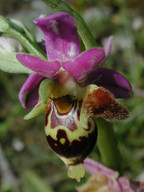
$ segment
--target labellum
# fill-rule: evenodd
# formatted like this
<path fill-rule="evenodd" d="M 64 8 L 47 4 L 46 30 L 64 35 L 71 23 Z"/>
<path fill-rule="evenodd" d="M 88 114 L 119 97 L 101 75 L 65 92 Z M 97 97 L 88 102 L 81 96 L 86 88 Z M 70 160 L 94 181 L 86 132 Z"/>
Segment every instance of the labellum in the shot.
<path fill-rule="evenodd" d="M 83 176 L 84 176 L 84 172 L 83 161 L 92 150 L 94 148 L 97 138 L 97 127 L 95 122 L 93 118 L 91 116 L 88 120 L 88 126 L 87 128 L 83 127 L 80 120 L 80 116 L 82 105 L 82 100 L 74 100 L 69 96 L 63 96 L 63 97 L 53 100 L 49 100 L 49 110 L 47 113 L 46 118 L 45 133 L 46 131 L 47 140 L 50 146 L 53 150 L 65 163 L 65 164 L 69 166 L 68 173 L 69 176 L 78 180 Z"/>

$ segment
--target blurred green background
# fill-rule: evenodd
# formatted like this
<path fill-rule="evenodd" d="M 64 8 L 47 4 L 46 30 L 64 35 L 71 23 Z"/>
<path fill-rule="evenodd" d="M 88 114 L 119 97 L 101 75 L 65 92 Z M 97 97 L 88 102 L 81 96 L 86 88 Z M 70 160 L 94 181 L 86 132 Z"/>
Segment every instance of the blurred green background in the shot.
<path fill-rule="evenodd" d="M 95 38 L 98 44 L 102 46 L 107 36 L 114 35 L 112 52 L 105 64 L 108 68 L 114 69 L 123 74 L 131 83 L 133 87 L 134 95 L 129 99 L 118 101 L 130 110 L 130 117 L 124 121 L 114 122 L 114 127 L 119 146 L 123 157 L 123 166 L 125 175 L 133 179 L 140 179 L 144 181 L 144 0 L 103 0 L 99 1 L 95 0 L 64 0 L 81 14 L 87 23 Z M 0 164 L 4 161 L 10 172 L 11 177 L 6 177 L 2 169 L 0 173 L 0 191 L 5 192 L 71 192 L 75 191 L 75 187 L 80 185 L 86 181 L 89 176 L 88 173 L 79 183 L 68 178 L 66 174 L 66 169 L 63 163 L 50 149 L 47 143 L 44 131 L 44 125 L 45 117 L 42 115 L 32 120 L 24 121 L 23 117 L 28 111 L 24 110 L 21 106 L 18 99 L 18 93 L 22 85 L 26 79 L 28 75 L 16 75 L 5 73 L 0 71 L 0 149 L 3 154 L 0 153 L 1 157 L 5 157 L 5 159 L 0 158 Z M 40 0 L 0 0 L 0 14 L 9 17 L 15 18 L 20 20 L 36 34 L 38 40 L 42 40 L 42 34 L 35 27 L 32 23 L 32 20 L 42 14 L 49 14 L 53 12 Z M 101 162 L 101 158 L 98 150 L 96 146 L 90 157 Z"/>

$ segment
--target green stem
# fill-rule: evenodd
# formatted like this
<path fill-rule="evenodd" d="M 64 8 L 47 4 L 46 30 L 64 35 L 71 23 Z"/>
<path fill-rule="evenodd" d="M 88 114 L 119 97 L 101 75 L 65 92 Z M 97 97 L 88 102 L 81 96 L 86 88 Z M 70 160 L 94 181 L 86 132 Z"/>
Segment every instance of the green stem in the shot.
<path fill-rule="evenodd" d="M 41 0 L 44 2 L 55 12 L 64 11 L 62 12 L 67 12 L 71 14 L 75 20 L 76 24 L 77 24 L 78 32 L 83 41 L 86 48 L 87 49 L 89 49 L 96 46 L 96 42 L 94 38 L 86 24 L 82 17 L 75 11 L 67 5 L 67 4 L 60 0 Z"/>
<path fill-rule="evenodd" d="M 35 56 L 40 57 L 42 59 L 46 59 L 46 55 L 45 54 L 40 48 L 37 44 L 36 42 L 32 42 L 21 33 L 12 28 L 4 35 L 7 36 L 17 39 L 29 53 L 31 53 Z"/>
<path fill-rule="evenodd" d="M 107 166 L 122 173 L 121 160 L 121 155 L 119 150 L 118 147 L 116 140 L 115 134 L 113 128 L 113 124 L 108 122 L 103 119 L 99 118 L 96 119 L 98 130 L 98 147 L 100 151 L 100 155 L 101 153 L 103 163 Z"/>

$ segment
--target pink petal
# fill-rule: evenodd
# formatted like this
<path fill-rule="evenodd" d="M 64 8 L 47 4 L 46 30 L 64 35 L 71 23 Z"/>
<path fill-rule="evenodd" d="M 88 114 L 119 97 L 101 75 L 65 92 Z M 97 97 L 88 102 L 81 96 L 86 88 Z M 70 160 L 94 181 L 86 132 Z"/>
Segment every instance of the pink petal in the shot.
<path fill-rule="evenodd" d="M 34 23 L 43 31 L 45 38 L 45 40 L 47 55 L 48 60 L 56 60 L 60 61 L 69 60 L 74 58 L 79 55 L 81 51 L 75 22 L 71 15 L 69 13 L 63 12 L 58 12 L 58 13 L 50 15 L 46 17 L 40 17 L 34 20 Z"/>
<path fill-rule="evenodd" d="M 60 67 L 60 63 L 57 61 L 46 61 L 39 58 L 31 55 L 21 54 L 17 54 L 17 58 L 21 64 L 22 64 L 26 67 L 41 75 L 46 77 L 51 78 L 59 71 Z"/>
<path fill-rule="evenodd" d="M 104 44 L 105 57 L 101 63 L 102 64 L 106 61 L 109 56 L 111 52 L 112 43 L 113 37 L 114 36 L 111 36 L 107 38 Z"/>
<path fill-rule="evenodd" d="M 105 56 L 104 50 L 102 49 L 97 48 L 93 48 L 83 53 L 78 57 L 75 59 L 71 61 L 64 62 L 62 65 L 63 68 L 79 82 L 83 81 L 86 76 L 99 64 L 100 64 L 103 59 Z"/>
<path fill-rule="evenodd" d="M 110 54 L 112 45 L 113 36 L 111 36 L 107 38 L 104 45 L 105 57 L 106 58 L 108 58 Z"/>
<path fill-rule="evenodd" d="M 27 80 L 26 81 L 23 85 L 20 91 L 18 97 L 19 95 L 19 99 L 23 107 L 24 108 L 29 109 L 27 108 L 32 108 L 33 106 L 37 104 L 39 96 L 38 97 L 38 92 L 39 86 L 41 82 L 41 81 L 45 79 L 46 78 L 42 76 L 35 73 L 31 73 Z"/>

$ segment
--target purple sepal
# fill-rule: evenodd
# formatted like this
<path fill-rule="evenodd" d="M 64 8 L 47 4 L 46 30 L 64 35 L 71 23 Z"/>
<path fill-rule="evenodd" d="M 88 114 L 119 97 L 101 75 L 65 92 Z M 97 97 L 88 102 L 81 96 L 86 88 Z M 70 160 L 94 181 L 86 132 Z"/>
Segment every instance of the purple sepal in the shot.
<path fill-rule="evenodd" d="M 65 12 L 59 12 L 54 14 L 46 16 L 47 17 L 41 16 L 33 21 L 43 32 L 45 37 L 45 40 L 47 55 L 48 60 L 57 60 L 59 61 L 70 60 L 76 57 L 80 54 L 81 50 L 79 41 L 77 31 L 76 25 L 74 20 L 70 14 Z"/>
<path fill-rule="evenodd" d="M 97 86 L 101 86 L 105 88 L 111 92 L 116 98 L 127 98 L 131 96 L 132 94 L 132 89 L 131 85 L 127 79 L 119 73 L 111 69 L 103 68 L 96 68 L 95 70 L 90 73 L 87 77 L 87 78 L 83 83 L 84 86 L 91 84 L 96 84 Z"/>
<path fill-rule="evenodd" d="M 33 72 L 34 73 L 31 73 L 23 85 L 20 91 L 18 96 L 21 103 L 23 107 L 23 108 L 27 109 L 31 108 L 35 105 L 37 104 L 39 98 L 38 91 L 40 84 L 45 78 L 46 77 L 44 77 Z"/>

